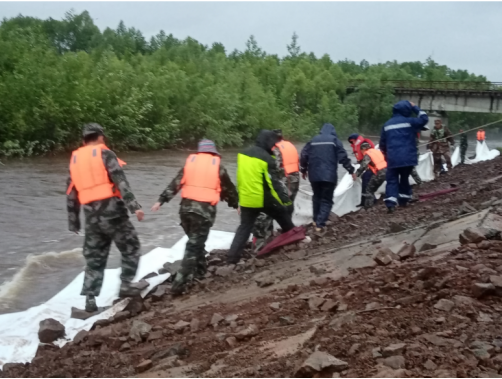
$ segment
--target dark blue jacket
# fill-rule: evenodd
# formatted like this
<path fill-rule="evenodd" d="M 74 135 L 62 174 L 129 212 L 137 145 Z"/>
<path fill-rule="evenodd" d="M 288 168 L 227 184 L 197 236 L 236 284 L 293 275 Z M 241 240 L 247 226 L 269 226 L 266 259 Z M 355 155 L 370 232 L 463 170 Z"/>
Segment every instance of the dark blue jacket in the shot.
<path fill-rule="evenodd" d="M 411 166 L 418 165 L 416 139 L 417 133 L 423 130 L 428 130 L 427 124 L 429 119 L 426 113 L 417 106 L 412 107 L 409 101 L 406 100 L 397 102 L 393 107 L 393 116 L 383 126 L 380 139 L 379 148 L 386 157 L 388 168 L 395 168 Z M 418 117 L 411 117 L 412 111 L 418 115 Z"/>
<path fill-rule="evenodd" d="M 337 171 L 338 163 L 341 163 L 346 170 L 351 174 L 355 171 L 341 142 L 338 138 L 333 124 L 324 124 L 319 135 L 315 136 L 310 142 L 306 144 L 301 153 L 300 164 L 300 171 L 304 173 L 308 172 L 310 182 L 317 182 L 321 181 L 337 183 Z"/>

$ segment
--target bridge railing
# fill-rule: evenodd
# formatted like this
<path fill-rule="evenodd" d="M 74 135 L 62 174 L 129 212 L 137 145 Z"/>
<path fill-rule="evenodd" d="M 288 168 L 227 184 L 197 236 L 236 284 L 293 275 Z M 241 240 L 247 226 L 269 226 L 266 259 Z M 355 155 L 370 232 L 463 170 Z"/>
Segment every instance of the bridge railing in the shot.
<path fill-rule="evenodd" d="M 401 89 L 409 89 L 440 90 L 448 90 L 453 91 L 457 90 L 462 91 L 468 90 L 477 91 L 494 91 L 498 90 L 502 91 L 502 82 L 487 82 L 465 81 L 434 81 L 412 80 L 384 80 L 379 82 L 384 86 L 390 86 Z M 347 87 L 357 87 L 364 83 L 366 80 L 349 80 Z"/>

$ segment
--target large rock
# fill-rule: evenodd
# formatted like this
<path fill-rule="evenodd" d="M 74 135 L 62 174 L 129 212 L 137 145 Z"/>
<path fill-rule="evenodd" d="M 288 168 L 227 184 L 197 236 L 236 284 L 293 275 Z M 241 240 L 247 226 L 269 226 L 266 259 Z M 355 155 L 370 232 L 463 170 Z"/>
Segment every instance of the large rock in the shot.
<path fill-rule="evenodd" d="M 378 265 L 385 266 L 390 264 L 393 260 L 397 258 L 397 257 L 390 249 L 386 248 L 379 250 L 373 259 L 377 262 Z"/>
<path fill-rule="evenodd" d="M 217 276 L 223 277 L 227 277 L 231 275 L 235 267 L 235 265 L 227 265 L 229 266 L 218 267 L 214 274 Z"/>
<path fill-rule="evenodd" d="M 147 338 L 149 332 L 151 331 L 152 327 L 151 325 L 139 320 L 134 320 L 129 333 L 129 337 L 134 340 L 138 342 L 141 342 L 142 340 Z"/>
<path fill-rule="evenodd" d="M 254 324 L 250 324 L 249 326 L 235 334 L 233 335 L 238 339 L 236 340 L 241 340 L 258 335 L 259 331 L 259 328 Z"/>
<path fill-rule="evenodd" d="M 415 255 L 416 249 L 414 245 L 405 244 L 398 252 L 397 254 L 401 260 L 405 260 L 406 259 L 411 258 Z"/>
<path fill-rule="evenodd" d="M 319 351 L 315 351 L 317 352 L 312 353 L 302 365 L 295 375 L 298 377 L 311 377 L 317 374 L 324 376 L 329 373 L 340 372 L 348 368 L 348 363 L 341 360 L 329 354 Z"/>
<path fill-rule="evenodd" d="M 405 343 L 399 343 L 395 344 L 392 344 L 386 347 L 382 350 L 382 353 L 383 357 L 388 357 L 396 355 L 400 355 L 404 352 L 406 345 Z"/>
<path fill-rule="evenodd" d="M 440 299 L 434 306 L 435 309 L 438 309 L 449 313 L 454 306 L 454 302 L 446 299 Z"/>
<path fill-rule="evenodd" d="M 39 330 L 38 335 L 40 342 L 45 343 L 50 343 L 56 340 L 65 336 L 65 327 L 58 321 L 54 319 L 51 318 L 40 321 L 39 326 Z"/>
<path fill-rule="evenodd" d="M 475 283 L 471 286 L 471 290 L 475 298 L 480 298 L 494 293 L 495 291 L 495 286 L 491 283 Z"/>
<path fill-rule="evenodd" d="M 397 356 L 391 356 L 384 359 L 383 363 L 384 365 L 396 370 L 397 369 L 401 369 L 405 368 L 405 359 L 404 357 L 400 355 L 395 355 Z"/>
<path fill-rule="evenodd" d="M 105 309 L 102 308 L 98 308 L 98 311 L 94 312 L 88 312 L 79 308 L 71 307 L 71 313 L 70 318 L 85 320 L 91 317 L 100 313 Z"/>
<path fill-rule="evenodd" d="M 224 320 L 224 318 L 221 314 L 217 313 L 214 313 L 211 319 L 211 322 L 209 322 L 213 325 L 217 325 L 220 322 Z"/>
<path fill-rule="evenodd" d="M 151 367 L 152 369 L 152 364 L 153 364 L 151 360 L 145 360 L 135 367 L 136 372 L 141 373 L 150 369 Z"/>
<path fill-rule="evenodd" d="M 319 307 L 324 304 L 325 300 L 325 299 L 315 296 L 314 296 L 310 298 L 308 302 L 308 305 L 311 310 L 318 310 Z"/>
<path fill-rule="evenodd" d="M 125 308 L 124 311 L 129 311 L 131 315 L 131 316 L 135 316 L 140 313 L 145 309 L 143 300 L 144 299 L 139 296 L 138 296 L 131 298 L 129 302 Z"/>

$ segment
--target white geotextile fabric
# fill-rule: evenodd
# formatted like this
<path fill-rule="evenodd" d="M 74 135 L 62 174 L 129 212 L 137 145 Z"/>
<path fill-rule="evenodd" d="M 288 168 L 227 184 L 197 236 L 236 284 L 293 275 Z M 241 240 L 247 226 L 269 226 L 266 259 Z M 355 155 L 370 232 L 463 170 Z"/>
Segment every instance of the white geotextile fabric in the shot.
<path fill-rule="evenodd" d="M 48 318 L 52 318 L 62 323 L 65 327 L 67 339 L 55 341 L 57 345 L 62 346 L 76 335 L 80 330 L 89 330 L 98 319 L 106 319 L 125 308 L 128 302 L 127 298 L 104 312 L 86 320 L 70 319 L 71 307 L 83 308 L 85 299 L 80 293 L 83 281 L 84 273 L 82 272 L 67 286 L 52 298 L 45 303 L 22 312 L 0 315 L 0 369 L 7 362 L 30 362 L 35 356 L 39 343 L 38 334 L 39 322 Z M 141 257 L 137 273 L 135 279 L 136 281 L 152 272 L 157 272 L 165 262 L 172 262 L 182 259 L 187 239 L 186 235 L 171 248 L 157 248 Z M 100 296 L 96 298 L 98 306 L 110 306 L 117 297 L 120 284 L 120 269 L 105 269 L 105 276 Z M 233 239 L 234 233 L 211 230 L 205 249 L 209 251 L 216 249 L 228 249 Z M 153 288 L 167 279 L 170 274 L 164 274 L 148 279 L 150 286 L 141 293 L 143 297 Z"/>
<path fill-rule="evenodd" d="M 466 155 L 464 163 L 468 164 L 472 164 L 493 159 L 500 155 L 500 151 L 496 149 L 490 150 L 487 146 L 485 141 L 477 141 L 475 158 L 469 159 Z M 451 158 L 453 168 L 461 162 L 460 155 L 460 148 L 457 146 L 454 151 Z"/>

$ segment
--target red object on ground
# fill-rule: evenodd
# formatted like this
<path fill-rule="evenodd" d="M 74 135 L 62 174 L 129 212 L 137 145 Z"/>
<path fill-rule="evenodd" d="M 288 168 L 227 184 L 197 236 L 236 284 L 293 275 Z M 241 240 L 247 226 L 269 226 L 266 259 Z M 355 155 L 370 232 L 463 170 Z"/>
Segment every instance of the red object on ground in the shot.
<path fill-rule="evenodd" d="M 457 191 L 460 188 L 449 188 L 451 189 L 447 189 L 434 192 L 426 194 L 420 195 L 419 196 L 419 201 L 425 201 L 435 197 Z"/>
<path fill-rule="evenodd" d="M 303 240 L 306 236 L 306 232 L 304 226 L 297 226 L 289 231 L 278 236 L 265 246 L 257 254 L 257 256 L 262 256 L 269 253 L 275 249 L 287 245 Z"/>

